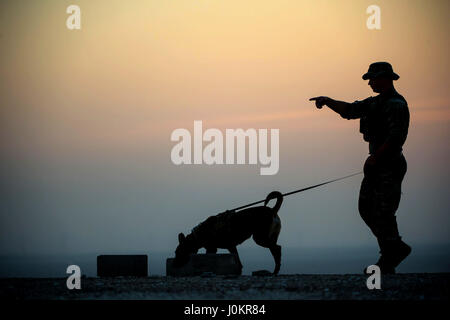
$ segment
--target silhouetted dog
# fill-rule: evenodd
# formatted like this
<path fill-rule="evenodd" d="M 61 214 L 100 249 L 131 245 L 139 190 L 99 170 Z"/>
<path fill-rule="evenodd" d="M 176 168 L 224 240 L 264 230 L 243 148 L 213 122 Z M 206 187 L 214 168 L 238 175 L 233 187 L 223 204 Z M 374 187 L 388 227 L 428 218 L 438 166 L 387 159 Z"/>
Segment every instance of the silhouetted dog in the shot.
<path fill-rule="evenodd" d="M 190 234 L 186 236 L 182 233 L 178 234 L 179 244 L 175 252 L 174 266 L 179 267 L 185 265 L 189 260 L 189 255 L 197 253 L 200 248 L 205 248 L 207 253 L 216 253 L 218 248 L 228 249 L 230 253 L 236 254 L 242 271 L 242 265 L 239 258 L 236 246 L 240 244 L 252 236 L 256 244 L 270 249 L 275 261 L 275 267 L 273 274 L 278 274 L 281 264 L 281 246 L 277 245 L 277 241 L 281 228 L 281 222 L 277 213 L 280 208 L 284 198 L 280 192 L 274 191 L 269 194 L 265 200 L 264 206 L 253 207 L 239 211 L 227 211 L 210 217 L 194 228 Z M 268 202 L 273 199 L 277 199 L 275 206 L 271 208 L 267 206 Z"/>

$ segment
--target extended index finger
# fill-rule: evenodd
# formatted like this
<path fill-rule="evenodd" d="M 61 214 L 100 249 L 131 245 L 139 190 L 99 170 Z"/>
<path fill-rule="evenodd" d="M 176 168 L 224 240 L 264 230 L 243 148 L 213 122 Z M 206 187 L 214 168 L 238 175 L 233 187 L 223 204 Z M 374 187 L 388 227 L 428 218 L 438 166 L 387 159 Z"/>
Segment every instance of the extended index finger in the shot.
<path fill-rule="evenodd" d="M 309 101 L 314 101 L 319 99 L 320 97 L 321 96 L 317 97 L 314 97 L 309 99 Z"/>

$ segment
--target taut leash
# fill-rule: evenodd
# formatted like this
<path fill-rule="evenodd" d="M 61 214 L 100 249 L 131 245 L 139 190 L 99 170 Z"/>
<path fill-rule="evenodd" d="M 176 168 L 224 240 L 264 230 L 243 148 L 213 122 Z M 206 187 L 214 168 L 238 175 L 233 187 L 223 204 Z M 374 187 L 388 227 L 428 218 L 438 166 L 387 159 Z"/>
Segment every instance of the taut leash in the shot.
<path fill-rule="evenodd" d="M 321 186 L 334 182 L 352 177 L 353 176 L 358 175 L 362 173 L 362 171 L 356 173 L 342 177 L 324 182 L 311 186 L 293 191 L 286 193 L 283 194 L 283 197 L 298 193 Z M 229 211 L 234 211 L 246 208 L 257 204 L 262 203 L 266 200 L 265 199 L 242 206 L 236 208 Z"/>

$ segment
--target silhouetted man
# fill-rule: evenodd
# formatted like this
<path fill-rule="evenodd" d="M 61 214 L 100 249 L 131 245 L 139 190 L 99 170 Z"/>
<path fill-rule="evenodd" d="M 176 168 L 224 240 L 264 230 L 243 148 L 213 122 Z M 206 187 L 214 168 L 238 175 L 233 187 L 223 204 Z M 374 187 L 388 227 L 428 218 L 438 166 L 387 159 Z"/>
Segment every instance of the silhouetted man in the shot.
<path fill-rule="evenodd" d="M 369 142 L 369 155 L 364 165 L 364 177 L 361 184 L 359 199 L 359 211 L 362 218 L 377 238 L 381 255 L 377 263 L 382 273 L 387 274 L 395 273 L 395 268 L 411 253 L 411 248 L 401 240 L 398 230 L 395 213 L 399 205 L 401 194 L 401 184 L 407 169 L 407 164 L 402 152 L 402 147 L 407 137 L 409 122 L 409 110 L 406 100 L 394 89 L 393 80 L 400 79 L 388 62 L 377 62 L 370 65 L 368 72 L 361 77 L 368 81 L 373 91 L 379 95 L 351 103 L 336 100 L 323 96 L 311 98 L 319 109 L 326 105 L 346 119 L 360 119 L 360 130 L 365 141 Z"/>

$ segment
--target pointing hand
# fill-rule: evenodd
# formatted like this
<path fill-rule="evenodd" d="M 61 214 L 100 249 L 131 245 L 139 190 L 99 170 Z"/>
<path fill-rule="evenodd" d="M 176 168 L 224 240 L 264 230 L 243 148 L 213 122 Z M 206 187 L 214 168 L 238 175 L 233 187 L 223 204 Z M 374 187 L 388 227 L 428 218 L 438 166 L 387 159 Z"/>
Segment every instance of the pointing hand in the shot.
<path fill-rule="evenodd" d="M 319 110 L 320 109 L 329 102 L 330 98 L 325 96 L 320 96 L 318 97 L 314 97 L 309 99 L 309 101 L 315 101 L 316 106 Z"/>

